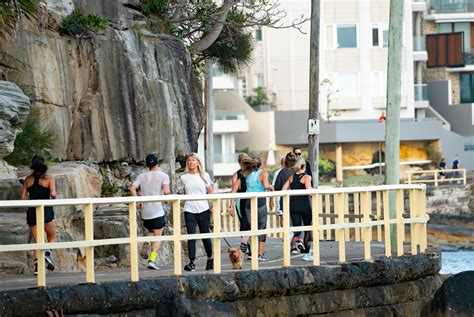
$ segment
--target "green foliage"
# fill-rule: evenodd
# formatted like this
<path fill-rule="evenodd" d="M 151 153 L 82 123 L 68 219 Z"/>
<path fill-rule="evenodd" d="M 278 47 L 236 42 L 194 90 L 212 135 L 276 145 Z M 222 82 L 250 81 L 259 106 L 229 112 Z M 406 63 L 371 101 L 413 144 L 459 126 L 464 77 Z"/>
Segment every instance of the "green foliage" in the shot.
<path fill-rule="evenodd" d="M 319 178 L 324 181 L 330 180 L 331 178 L 335 177 L 335 164 L 329 160 L 326 159 L 320 156 L 318 164 L 319 172 Z"/>
<path fill-rule="evenodd" d="M 3 0 L 0 4 L 0 38 L 6 39 L 11 36 L 14 32 L 16 28 L 16 23 L 23 15 L 29 19 L 33 19 L 36 15 L 36 5 L 32 1 L 28 0 Z"/>
<path fill-rule="evenodd" d="M 31 159 L 36 153 L 47 157 L 49 148 L 53 145 L 55 139 L 53 134 L 48 131 L 41 131 L 39 124 L 39 113 L 37 109 L 32 108 L 26 122 L 26 124 L 23 130 L 16 138 L 14 144 L 14 151 L 4 158 L 9 164 L 14 165 L 28 164 L 31 160 Z"/>
<path fill-rule="evenodd" d="M 101 187 L 101 197 L 112 197 L 116 195 L 119 191 L 119 187 L 115 184 L 106 179 L 104 179 L 104 180 Z"/>
<path fill-rule="evenodd" d="M 100 30 L 105 30 L 108 25 L 107 20 L 102 16 L 98 14 L 94 14 L 84 15 L 80 9 L 75 9 L 71 14 L 64 19 L 63 24 L 61 29 L 63 34 L 80 37 L 80 38 L 89 33 L 94 33 Z"/>
<path fill-rule="evenodd" d="M 435 143 L 434 142 L 430 142 L 426 147 L 425 149 L 427 153 L 428 157 L 428 159 L 432 161 L 432 163 L 438 166 L 441 161 L 442 157 L 442 153 L 438 150 Z"/>
<path fill-rule="evenodd" d="M 249 105 L 253 107 L 257 106 L 262 105 L 270 104 L 270 100 L 267 96 L 266 91 L 264 87 L 258 87 L 254 89 L 255 96 L 248 96 L 246 100 Z"/>
<path fill-rule="evenodd" d="M 162 17 L 166 15 L 168 8 L 169 1 L 167 0 L 143 0 L 142 3 L 143 14 L 148 17 L 149 17 L 153 15 L 157 15 L 158 17 Z"/>

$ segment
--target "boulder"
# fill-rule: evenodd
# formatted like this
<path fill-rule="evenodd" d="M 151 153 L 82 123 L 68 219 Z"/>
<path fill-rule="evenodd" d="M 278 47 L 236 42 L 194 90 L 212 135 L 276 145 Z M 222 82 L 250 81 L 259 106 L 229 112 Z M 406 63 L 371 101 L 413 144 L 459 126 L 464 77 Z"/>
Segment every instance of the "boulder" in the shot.
<path fill-rule="evenodd" d="M 12 152 L 14 147 L 14 142 L 17 134 L 22 131 L 22 126 L 28 116 L 30 107 L 30 100 L 16 84 L 6 81 L 0 81 L 0 159 L 3 158 Z"/>
<path fill-rule="evenodd" d="M 453 316 L 474 316 L 474 271 L 466 271 L 455 275 L 447 279 L 436 293 L 432 302 L 431 309 L 431 316 L 444 316 L 448 317 Z"/>

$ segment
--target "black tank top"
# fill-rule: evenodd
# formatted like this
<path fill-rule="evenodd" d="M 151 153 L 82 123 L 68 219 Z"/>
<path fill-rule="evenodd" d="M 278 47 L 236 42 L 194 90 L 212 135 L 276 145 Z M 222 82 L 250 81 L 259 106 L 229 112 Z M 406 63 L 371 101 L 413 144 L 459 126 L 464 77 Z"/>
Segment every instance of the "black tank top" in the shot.
<path fill-rule="evenodd" d="M 309 196 L 307 195 L 303 195 L 301 196 L 291 196 L 290 199 L 290 206 L 291 210 L 298 211 L 308 210 L 310 207 L 309 200 Z M 305 184 L 302 184 L 301 181 L 302 177 L 306 175 L 304 174 L 306 173 L 296 174 L 297 173 L 293 174 L 293 180 L 290 184 L 290 189 L 295 190 L 305 189 Z"/>
<path fill-rule="evenodd" d="M 237 171 L 237 176 L 240 181 L 240 187 L 237 192 L 246 192 L 246 179 L 244 175 L 243 176 L 242 171 L 241 169 Z"/>
<path fill-rule="evenodd" d="M 34 176 L 34 183 L 30 186 L 27 189 L 27 190 L 29 194 L 29 199 L 34 200 L 39 200 L 50 199 L 51 195 L 49 187 L 45 187 L 40 185 L 39 182 L 40 177 L 36 176 Z"/>

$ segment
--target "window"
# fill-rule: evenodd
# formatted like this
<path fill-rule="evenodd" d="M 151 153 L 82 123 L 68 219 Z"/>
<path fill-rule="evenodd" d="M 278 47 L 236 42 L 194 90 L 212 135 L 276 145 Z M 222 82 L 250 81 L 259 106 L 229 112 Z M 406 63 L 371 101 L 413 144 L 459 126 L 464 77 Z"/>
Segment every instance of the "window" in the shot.
<path fill-rule="evenodd" d="M 372 27 L 372 46 L 377 47 L 388 47 L 388 25 L 386 24 L 374 24 Z"/>
<path fill-rule="evenodd" d="M 461 103 L 474 103 L 474 73 L 464 73 L 460 75 L 461 97 Z"/>
<path fill-rule="evenodd" d="M 456 33 L 430 34 L 426 35 L 426 47 L 428 55 L 427 67 L 440 67 L 444 66 L 451 67 L 457 67 L 464 66 L 463 53 L 463 32 L 454 32 Z"/>
<path fill-rule="evenodd" d="M 262 87 L 266 86 L 264 85 L 264 81 L 263 74 L 255 74 L 255 88 Z"/>
<path fill-rule="evenodd" d="M 262 31 L 261 29 L 257 29 L 256 31 L 255 29 L 255 40 L 258 41 L 262 41 Z"/>
<path fill-rule="evenodd" d="M 223 153 L 222 139 L 222 135 L 220 134 L 214 134 L 213 137 L 213 141 L 214 153 Z"/>
<path fill-rule="evenodd" d="M 359 96 L 358 73 L 348 73 L 344 74 L 342 73 L 338 73 L 337 76 L 337 97 L 352 97 Z"/>
<path fill-rule="evenodd" d="M 337 47 L 340 48 L 356 48 L 357 46 L 357 29 L 356 25 L 338 25 L 337 28 Z"/>

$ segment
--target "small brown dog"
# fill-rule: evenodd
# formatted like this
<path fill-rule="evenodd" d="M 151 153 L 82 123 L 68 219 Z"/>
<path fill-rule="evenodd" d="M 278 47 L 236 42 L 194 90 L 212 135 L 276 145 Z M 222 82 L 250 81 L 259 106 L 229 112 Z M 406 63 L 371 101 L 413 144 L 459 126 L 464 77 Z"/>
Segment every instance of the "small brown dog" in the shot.
<path fill-rule="evenodd" d="M 237 248 L 229 247 L 228 249 L 229 257 L 233 267 L 233 269 L 242 269 L 243 255 L 243 254 L 239 248 Z"/>

